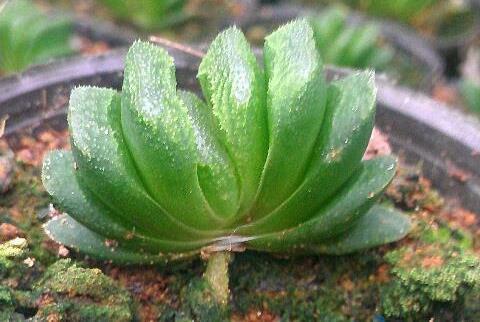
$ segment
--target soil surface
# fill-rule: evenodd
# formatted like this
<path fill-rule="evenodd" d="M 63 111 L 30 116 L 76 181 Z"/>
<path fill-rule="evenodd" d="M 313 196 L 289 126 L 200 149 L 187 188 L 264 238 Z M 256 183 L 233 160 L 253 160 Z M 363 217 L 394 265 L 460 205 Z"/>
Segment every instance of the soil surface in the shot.
<path fill-rule="evenodd" d="M 8 155 L 9 147 L 13 149 L 11 182 L 0 200 L 0 308 L 0 320 L 33 318 L 50 321 L 114 320 L 119 321 L 173 321 L 185 319 L 208 321 L 221 317 L 233 321 L 278 321 L 283 320 L 318 321 L 396 321 L 480 321 L 480 311 L 475 305 L 480 298 L 480 224 L 478 216 L 460 207 L 453 201 L 445 201 L 432 188 L 430 183 L 416 167 L 402 165 L 382 201 L 402 209 L 410 215 L 415 224 L 413 232 L 400 242 L 350 256 L 317 256 L 286 258 L 249 251 L 236 254 L 230 268 L 231 308 L 221 316 L 216 309 L 204 301 L 206 294 L 200 281 L 205 264 L 200 260 L 163 267 L 121 267 L 91 260 L 49 240 L 41 227 L 52 211 L 51 202 L 40 181 L 40 173 L 43 156 L 47 150 L 69 148 L 68 134 L 66 130 L 43 129 L 21 135 L 0 144 L 4 156 Z M 379 154 L 387 154 L 391 151 L 385 135 L 375 130 L 365 157 L 370 158 Z"/>

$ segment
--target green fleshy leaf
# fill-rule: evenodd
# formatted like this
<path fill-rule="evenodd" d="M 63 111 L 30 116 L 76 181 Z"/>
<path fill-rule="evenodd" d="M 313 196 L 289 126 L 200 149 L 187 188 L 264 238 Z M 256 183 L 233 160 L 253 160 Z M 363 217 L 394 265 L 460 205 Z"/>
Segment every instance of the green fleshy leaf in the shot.
<path fill-rule="evenodd" d="M 347 254 L 397 241 L 403 238 L 410 232 L 412 225 L 409 217 L 393 209 L 383 206 L 377 205 L 373 207 L 357 221 L 353 228 L 344 235 L 337 239 L 322 245 L 309 247 L 305 251 L 337 255 Z"/>
<path fill-rule="evenodd" d="M 126 57 L 123 88 L 122 93 L 122 128 L 129 149 L 147 189 L 156 201 L 170 214 L 187 225 L 203 230 L 209 230 L 213 227 L 220 227 L 225 224 L 224 219 L 215 214 L 206 200 L 198 181 L 197 169 L 200 157 L 196 145 L 194 128 L 189 116 L 188 108 L 177 95 L 174 62 L 164 49 L 148 43 L 136 42 L 131 47 Z"/>
<path fill-rule="evenodd" d="M 197 78 L 199 79 L 204 95 L 211 108 L 220 140 L 224 145 L 236 168 L 241 189 L 240 202 L 240 214 L 249 208 L 254 200 L 268 149 L 265 101 L 266 90 L 263 72 L 259 67 L 255 57 L 243 34 L 237 28 L 231 28 L 218 35 L 211 45 L 200 65 Z"/>
<path fill-rule="evenodd" d="M 45 187 L 49 194 L 53 197 L 56 204 L 60 205 L 62 209 L 71 214 L 70 216 L 93 232 L 100 234 L 107 238 L 122 242 L 127 247 L 133 249 L 144 249 L 155 252 L 164 251 L 170 251 L 175 252 L 195 249 L 203 246 L 209 242 L 200 240 L 192 242 L 177 242 L 170 240 L 165 241 L 160 239 L 147 237 L 142 235 L 132 227 L 127 228 L 121 224 L 121 219 L 114 212 L 101 202 L 88 190 L 84 187 L 80 186 L 75 177 L 74 162 L 71 152 L 63 151 L 53 151 L 48 154 L 44 161 L 42 172 L 42 180 Z"/>
<path fill-rule="evenodd" d="M 110 205 L 114 209 L 117 216 L 127 223 L 129 228 L 154 237 L 170 238 L 174 240 L 190 240 L 207 235 L 185 225 L 162 209 L 150 196 L 144 188 L 124 142 L 120 118 L 120 96 L 115 90 L 86 87 L 75 89 L 71 95 L 68 118 L 73 153 L 78 170 L 77 176 L 81 185 L 88 186 L 90 191 L 106 204 Z"/>
<path fill-rule="evenodd" d="M 328 90 L 327 109 L 323 126 L 314 149 L 311 161 L 304 180 L 297 190 L 281 205 L 265 217 L 254 223 L 240 227 L 239 232 L 243 234 L 263 234 L 277 231 L 300 224 L 312 216 L 325 201 L 332 197 L 357 169 L 368 143 L 374 123 L 375 97 L 376 92 L 373 72 L 362 72 L 347 77 L 331 84 Z"/>
<path fill-rule="evenodd" d="M 396 160 L 390 157 L 381 157 L 369 161 L 365 161 L 363 166 L 358 172 L 326 206 L 318 211 L 311 219 L 300 224 L 296 227 L 265 235 L 256 238 L 249 242 L 255 249 L 282 251 L 305 247 L 306 245 L 332 238 L 349 230 L 356 220 L 372 207 L 376 200 L 382 195 L 383 191 L 392 179 L 395 173 L 395 168 Z"/>
<path fill-rule="evenodd" d="M 198 172 L 198 180 L 208 202 L 215 212 L 222 217 L 228 218 L 233 216 L 237 213 L 239 198 L 239 189 L 234 166 L 226 152 L 217 138 L 213 121 L 212 116 L 205 103 L 198 98 L 195 94 L 183 91 L 178 94 L 186 106 L 187 106 L 195 134 L 197 149 L 199 157 Z"/>
<path fill-rule="evenodd" d="M 50 238 L 62 244 L 88 255 L 99 260 L 106 260 L 121 264 L 166 264 L 173 261 L 186 259 L 196 255 L 197 252 L 174 254 L 155 254 L 144 252 L 138 249 L 134 250 L 130 250 L 122 248 L 121 244 L 117 245 L 113 245 L 107 241 L 104 237 L 88 229 L 84 226 L 80 224 L 68 215 L 61 215 L 52 219 L 45 224 L 44 228 Z"/>
<path fill-rule="evenodd" d="M 71 152 L 67 151 L 51 151 L 45 158 L 43 162 L 42 175 L 42 181 L 44 186 L 47 191 L 53 198 L 56 204 L 59 204 L 63 210 L 75 214 L 78 221 L 100 233 L 104 232 L 107 237 L 112 238 L 123 238 L 129 231 L 114 219 L 116 218 L 97 214 L 104 209 L 99 208 L 98 211 L 89 205 L 89 202 L 77 182 L 74 172 L 74 160 Z"/>
<path fill-rule="evenodd" d="M 251 216 L 254 220 L 267 214 L 290 196 L 302 181 L 309 161 L 312 149 L 316 142 L 322 123 L 325 111 L 327 86 L 325 82 L 322 63 L 313 38 L 313 33 L 306 20 L 298 20 L 280 28 L 266 38 L 264 53 L 266 75 L 268 82 L 267 102 L 269 137 L 269 149 L 263 173 L 257 202 L 251 211 Z"/>

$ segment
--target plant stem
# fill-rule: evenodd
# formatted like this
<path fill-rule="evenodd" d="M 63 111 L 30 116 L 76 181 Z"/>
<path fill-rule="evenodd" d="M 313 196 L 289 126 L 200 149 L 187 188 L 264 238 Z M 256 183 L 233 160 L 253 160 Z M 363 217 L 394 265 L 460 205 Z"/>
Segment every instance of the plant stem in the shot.
<path fill-rule="evenodd" d="M 217 301 L 220 305 L 225 306 L 228 304 L 229 298 L 229 280 L 228 267 L 230 262 L 232 258 L 232 253 L 228 251 L 213 252 L 208 258 L 206 272 L 205 270 L 204 277 L 205 279 L 210 285 Z"/>

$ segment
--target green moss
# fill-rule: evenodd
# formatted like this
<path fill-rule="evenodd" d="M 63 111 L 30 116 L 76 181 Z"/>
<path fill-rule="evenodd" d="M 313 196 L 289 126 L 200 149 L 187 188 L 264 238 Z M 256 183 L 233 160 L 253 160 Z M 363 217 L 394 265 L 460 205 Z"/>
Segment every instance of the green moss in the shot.
<path fill-rule="evenodd" d="M 55 261 L 57 258 L 44 247 L 44 242 L 47 238 L 42 227 L 42 221 L 39 215 L 46 210 L 51 201 L 42 184 L 40 178 L 39 169 L 19 163 L 15 165 L 16 173 L 14 180 L 14 188 L 6 194 L 0 198 L 0 221 L 10 223 L 14 225 L 24 232 L 30 248 L 26 256 L 34 258 L 43 264 L 48 265 Z M 12 212 L 15 210 L 21 212 L 21 216 L 14 216 Z"/>
<path fill-rule="evenodd" d="M 18 278 L 23 275 L 25 269 L 25 265 L 20 265 L 19 260 L 25 257 L 27 250 L 27 241 L 22 238 L 15 238 L 15 239 L 8 241 L 4 243 L 0 244 L 0 283 L 8 278 L 10 279 L 14 279 Z"/>
<path fill-rule="evenodd" d="M 0 321 L 17 322 L 24 322 L 25 320 L 24 316 L 20 314 L 10 311 L 0 311 Z"/>
<path fill-rule="evenodd" d="M 430 244 L 450 245 L 460 250 L 468 250 L 472 249 L 473 245 L 473 239 L 471 233 L 462 229 L 454 229 L 445 225 L 441 225 L 440 227 L 433 229 L 430 227 L 425 228 L 422 232 L 419 237 L 420 241 Z"/>
<path fill-rule="evenodd" d="M 25 321 L 25 317 L 19 313 L 15 312 L 16 306 L 17 305 L 15 297 L 11 288 L 4 286 L 0 286 L 0 321 L 7 321 L 12 322 L 21 321 Z"/>
<path fill-rule="evenodd" d="M 453 318 L 458 318 L 465 310 L 465 298 L 480 291 L 480 260 L 474 255 L 467 252 L 459 252 L 437 244 L 427 246 L 422 249 L 414 249 L 407 247 L 387 253 L 386 259 L 392 266 L 391 272 L 392 276 L 391 282 L 383 288 L 381 295 L 383 312 L 388 317 L 396 317 L 414 321 L 432 317 L 440 313 L 449 312 Z"/>
<path fill-rule="evenodd" d="M 290 259 L 279 259 L 267 254 L 248 252 L 237 254 L 230 268 L 231 310 L 237 317 L 259 311 L 277 316 L 283 321 L 333 321 L 370 320 L 375 313 L 375 304 L 378 299 L 375 283 L 370 278 L 383 258 L 372 251 L 353 256 L 333 257 L 305 257 Z M 176 271 L 174 282 L 167 287 L 170 289 L 168 302 L 177 302 L 177 305 L 164 305 L 161 309 L 160 321 L 222 321 L 227 320 L 220 309 L 215 306 L 208 286 L 201 278 L 202 265 L 194 264 L 184 271 Z M 354 285 L 350 290 L 341 284 L 344 279 L 353 281 Z M 192 277 L 191 271 L 197 271 Z"/>
<path fill-rule="evenodd" d="M 130 296 L 126 290 L 120 288 L 115 282 L 105 275 L 98 269 L 90 269 L 79 267 L 75 264 L 72 264 L 70 260 L 61 260 L 50 266 L 42 278 L 35 286 L 35 290 L 42 293 L 44 298 L 48 298 L 47 304 L 39 308 L 36 318 L 43 319 L 53 315 L 69 321 L 100 321 L 104 320 L 113 321 L 132 321 L 132 313 L 131 309 L 132 303 Z"/>
<path fill-rule="evenodd" d="M 268 312 L 282 320 L 309 321 L 372 321 L 377 312 L 404 320 L 429 320 L 418 317 L 438 317 L 453 316 L 452 320 L 463 315 L 465 321 L 480 321 L 478 282 L 478 270 L 469 265 L 479 261 L 467 253 L 472 246 L 472 235 L 468 232 L 450 227 L 437 216 L 425 218 L 418 216 L 416 230 L 409 235 L 413 242 L 412 247 L 433 248 L 405 262 L 405 253 L 414 253 L 413 249 L 402 249 L 391 253 L 384 259 L 382 252 L 391 247 L 340 257 L 318 256 L 282 259 L 270 255 L 253 252 L 238 254 L 230 268 L 231 310 L 238 317 L 254 312 Z M 0 321 L 17 321 L 24 315 L 40 321 L 55 317 L 70 321 L 129 321 L 135 318 L 130 294 L 116 285 L 113 281 L 96 269 L 85 269 L 65 260 L 57 261 L 56 257 L 44 248 L 45 237 L 41 229 L 42 219 L 37 216 L 49 203 L 34 169 L 18 166 L 19 170 L 14 187 L 1 201 L 0 221 L 13 223 L 25 233 L 29 247 L 16 247 L 0 245 L 0 285 L 15 279 L 16 288 L 0 287 Z M 221 321 L 225 319 L 224 313 L 211 303 L 211 292 L 201 279 L 204 266 L 199 260 L 159 270 L 168 282 L 165 298 L 148 299 L 149 304 L 157 308 L 162 321 L 202 320 Z M 387 259 L 391 270 L 391 282 L 383 285 L 375 275 Z M 426 269 L 421 266 L 424 258 L 442 257 L 442 267 Z M 36 258 L 35 265 L 30 268 L 21 262 L 27 257 Z M 21 218 L 8 215 L 13 206 L 22 212 Z M 433 203 L 423 197 L 413 205 Z M 431 196 L 426 187 L 423 196 Z M 31 290 L 33 280 L 39 280 Z M 380 315 L 376 321 L 383 321 Z M 439 317 L 436 321 L 446 321 Z"/>
<path fill-rule="evenodd" d="M 348 321 L 355 320 L 364 321 L 371 320 L 375 313 L 376 304 L 378 297 L 375 281 L 372 277 L 381 261 L 381 257 L 371 251 L 349 256 L 334 257 L 328 256 L 285 259 L 274 258 L 270 255 L 250 252 L 237 255 L 231 269 L 231 292 L 233 296 L 233 304 L 238 315 L 244 315 L 250 312 L 268 312 L 286 321 Z"/>
<path fill-rule="evenodd" d="M 211 288 L 202 275 L 205 270 L 205 263 L 199 260 L 196 260 L 187 264 L 169 267 L 163 272 L 165 276 L 170 281 L 168 287 L 169 298 L 163 303 L 158 303 L 159 313 L 159 321 L 229 321 L 230 310 L 217 304 Z"/>
<path fill-rule="evenodd" d="M 409 235 L 411 241 L 407 246 L 388 253 L 385 257 L 386 261 L 391 265 L 390 272 L 391 281 L 385 285 L 380 285 L 380 306 L 385 316 L 408 321 L 428 320 L 432 318 L 442 321 L 453 321 L 462 320 L 466 314 L 479 314 L 470 321 L 480 320 L 480 314 L 468 308 L 471 298 L 480 290 L 480 260 L 472 251 L 474 240 L 472 233 L 463 229 L 454 227 L 444 218 L 436 212 L 422 212 L 412 214 L 416 220 L 416 227 Z M 397 177 L 391 189 L 390 194 L 397 203 L 400 199 L 404 205 L 436 210 L 440 213 L 442 202 L 435 197 L 436 193 L 430 189 L 430 185 L 427 181 L 420 179 L 415 182 L 406 180 L 409 176 Z"/>
<path fill-rule="evenodd" d="M 32 295 L 30 292 L 25 292 L 17 291 L 13 285 L 16 285 L 24 282 L 24 280 L 28 280 L 28 274 L 26 274 L 27 266 L 20 262 L 25 256 L 28 250 L 26 240 L 22 238 L 17 238 L 0 244 L 0 321 L 8 321 L 12 322 L 17 321 L 23 321 L 26 319 L 22 314 L 15 312 L 20 308 L 26 307 L 26 297 L 31 299 Z M 30 308 L 31 306 L 34 301 L 30 301 Z"/>
<path fill-rule="evenodd" d="M 22 238 L 17 238 L 0 244 L 0 277 L 4 277 L 8 270 L 14 266 L 14 259 L 16 259 L 24 256 L 26 251 L 27 245 L 27 241 Z"/>
<path fill-rule="evenodd" d="M 205 280 L 197 277 L 192 279 L 182 290 L 180 294 L 180 301 L 181 299 L 180 309 L 175 312 L 169 311 L 164 311 L 161 318 L 162 321 L 172 320 L 172 318 L 176 321 L 229 321 L 229 310 L 218 304 L 211 288 Z"/>
<path fill-rule="evenodd" d="M 9 259 L 16 258 L 20 257 L 25 254 L 25 251 L 27 247 L 27 242 L 25 239 L 21 238 L 16 238 L 0 244 L 0 258 L 7 260 Z"/>
<path fill-rule="evenodd" d="M 95 303 L 89 304 L 84 303 L 80 307 L 77 302 L 59 300 L 61 301 L 41 307 L 35 317 L 40 320 L 46 320 L 55 317 L 61 321 L 131 321 L 132 319 L 130 312 L 121 312 L 120 310 L 110 307 L 102 307 Z"/>
<path fill-rule="evenodd" d="M 4 311 L 12 309 L 14 306 L 14 302 L 13 297 L 9 288 L 4 286 L 0 286 L 0 311 Z"/>

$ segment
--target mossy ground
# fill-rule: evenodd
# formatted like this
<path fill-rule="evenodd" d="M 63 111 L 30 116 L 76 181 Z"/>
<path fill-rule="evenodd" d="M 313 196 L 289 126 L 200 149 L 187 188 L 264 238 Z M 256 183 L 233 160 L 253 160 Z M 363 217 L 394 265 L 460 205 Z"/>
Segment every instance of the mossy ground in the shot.
<path fill-rule="evenodd" d="M 317 256 L 286 258 L 253 252 L 237 253 L 230 269 L 231 304 L 226 312 L 213 304 L 211 291 L 201 278 L 205 267 L 201 259 L 168 267 L 121 267 L 92 261 L 72 252 L 67 252 L 48 240 L 40 226 L 46 219 L 50 201 L 43 189 L 39 177 L 38 160 L 25 159 L 17 150 L 16 174 L 12 189 L 0 198 L 0 221 L 16 226 L 25 243 L 3 244 L 0 248 L 0 321 L 20 321 L 26 318 L 54 321 L 185 321 L 189 320 L 208 321 L 277 321 L 281 320 L 310 321 L 427 321 L 432 318 L 436 321 L 480 321 L 480 312 L 477 306 L 480 300 L 480 228 L 478 216 L 445 203 L 431 190 L 428 182 L 411 169 L 402 169 L 382 202 L 392 203 L 410 213 L 415 223 L 415 230 L 401 242 L 354 255 L 337 257 Z M 59 253 L 63 256 L 72 259 L 59 259 Z"/>

